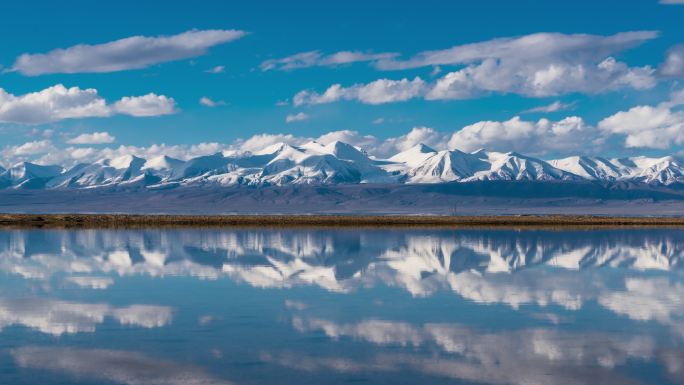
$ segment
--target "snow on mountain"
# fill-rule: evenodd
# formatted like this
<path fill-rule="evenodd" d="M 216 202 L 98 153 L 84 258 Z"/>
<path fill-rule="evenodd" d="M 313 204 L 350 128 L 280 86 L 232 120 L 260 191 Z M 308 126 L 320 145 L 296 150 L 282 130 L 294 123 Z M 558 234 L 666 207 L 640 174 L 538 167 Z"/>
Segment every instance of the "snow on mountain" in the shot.
<path fill-rule="evenodd" d="M 334 141 L 322 147 L 321 150 L 325 153 L 332 155 L 339 159 L 357 163 L 358 164 L 371 164 L 370 160 L 367 154 L 361 150 L 349 144 L 342 142 L 338 141 Z"/>
<path fill-rule="evenodd" d="M 261 173 L 262 184 L 274 185 L 293 184 L 359 183 L 361 179 L 361 172 L 354 162 L 341 159 L 332 154 L 298 148 L 285 144 L 275 153 L 274 158 L 266 164 Z"/>
<path fill-rule="evenodd" d="M 0 172 L 0 187 L 11 187 L 34 188 L 39 188 L 44 186 L 47 181 L 61 174 L 64 170 L 61 166 L 53 165 L 42 165 L 26 162 L 22 162 Z"/>
<path fill-rule="evenodd" d="M 347 143 L 337 141 L 326 144 L 312 141 L 299 146 L 277 143 L 255 151 L 234 150 L 182 160 L 162 155 L 148 159 L 128 155 L 81 164 L 65 169 L 60 166 L 46 166 L 29 163 L 20 163 L 7 170 L 0 168 L 0 188 L 89 188 L 105 186 L 148 186 L 156 188 L 166 188 L 182 185 L 203 185 L 212 184 L 221 186 L 242 185 L 258 186 L 300 184 L 408 183 L 412 184 L 483 181 L 556 181 L 561 182 L 588 181 L 626 181 L 656 185 L 669 185 L 684 183 L 684 168 L 679 160 L 673 157 L 654 158 L 640 157 L 613 159 L 579 156 L 547 161 L 513 152 L 490 152 L 483 150 L 467 153 L 456 150 L 437 151 L 423 144 L 419 144 L 385 159 L 372 158 L 365 151 Z"/>
<path fill-rule="evenodd" d="M 45 186 L 49 188 L 64 188 L 85 187 L 104 186 L 130 182 L 138 179 L 144 175 L 142 168 L 146 160 L 132 155 L 125 155 L 120 157 L 109 159 L 103 159 L 91 164 L 79 164 L 52 178 Z"/>
<path fill-rule="evenodd" d="M 657 158 L 637 157 L 629 158 L 629 160 L 616 160 L 622 163 L 635 164 L 633 173 L 630 176 L 635 180 L 647 183 L 665 184 L 665 185 L 684 182 L 684 169 L 675 158 L 668 156 L 669 157 Z"/>
<path fill-rule="evenodd" d="M 418 164 L 407 171 L 407 182 L 412 183 L 432 183 L 449 182 L 463 180 L 470 178 L 477 173 L 489 169 L 490 165 L 489 163 L 475 155 L 462 152 L 457 150 L 436 152 L 426 158 L 421 162 L 416 162 L 424 153 L 424 149 L 419 149 L 421 152 L 415 152 L 413 157 L 407 157 L 410 163 Z"/>
<path fill-rule="evenodd" d="M 542 160 L 515 153 L 506 153 L 488 152 L 481 150 L 471 153 L 465 153 L 457 150 L 437 152 L 424 145 L 417 145 L 408 150 L 394 156 L 388 159 L 405 166 L 406 183 L 435 183 L 459 181 L 512 180 L 539 181 L 562 180 L 580 180 L 578 176 L 556 168 Z M 397 169 L 393 164 L 389 169 Z"/>
<path fill-rule="evenodd" d="M 529 181 L 548 181 L 559 180 L 564 181 L 581 180 L 582 178 L 569 172 L 559 169 L 544 161 L 513 152 L 503 153 L 479 151 L 481 159 L 485 159 L 491 165 L 490 169 L 477 172 L 467 180 L 506 180 Z"/>
<path fill-rule="evenodd" d="M 661 158 L 650 158 L 642 156 L 629 158 L 609 159 L 594 157 L 580 157 L 576 156 L 562 159 L 549 161 L 550 164 L 558 168 L 590 180 L 605 180 L 609 181 L 620 180 L 628 180 L 651 184 L 670 185 L 676 183 L 684 183 L 684 168 L 676 158 L 670 156 Z"/>
<path fill-rule="evenodd" d="M 335 141 L 323 146 L 317 147 L 313 145 L 306 144 L 301 147 L 306 148 L 310 148 L 316 151 L 332 155 L 339 159 L 353 163 L 361 175 L 360 183 L 394 183 L 397 182 L 396 173 L 389 172 L 382 167 L 386 162 L 371 159 L 367 153 L 360 149 L 344 142 Z"/>
<path fill-rule="evenodd" d="M 389 161 L 404 164 L 409 167 L 417 167 L 424 163 L 425 161 L 436 154 L 438 152 L 423 144 L 418 144 L 405 151 L 399 153 L 389 158 Z"/>
<path fill-rule="evenodd" d="M 196 177 L 206 175 L 213 175 L 228 172 L 230 169 L 228 158 L 224 157 L 222 153 L 216 153 L 218 154 L 197 157 L 180 164 L 176 167 L 172 169 L 169 178 L 173 180 Z"/>
<path fill-rule="evenodd" d="M 587 179 L 598 180 L 616 180 L 629 173 L 628 169 L 612 162 L 608 159 L 597 157 L 574 156 L 567 158 L 549 161 L 549 164 L 559 169 L 569 172 Z"/>
<path fill-rule="evenodd" d="M 169 172 L 176 169 L 181 166 L 184 162 L 180 160 L 166 156 L 167 155 L 161 155 L 150 159 L 145 162 L 142 168 L 144 170 L 152 170 L 156 172 Z"/>

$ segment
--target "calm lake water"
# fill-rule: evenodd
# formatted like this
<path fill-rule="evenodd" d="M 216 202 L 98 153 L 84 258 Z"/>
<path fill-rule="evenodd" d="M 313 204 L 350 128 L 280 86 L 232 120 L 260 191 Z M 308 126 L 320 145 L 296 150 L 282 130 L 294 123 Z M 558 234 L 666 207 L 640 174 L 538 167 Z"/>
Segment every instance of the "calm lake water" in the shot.
<path fill-rule="evenodd" d="M 666 229 L 579 231 L 507 230 L 285 230 L 177 229 L 165 230 L 0 230 L 0 384 L 127 384 L 132 385 L 269 384 L 684 384 L 684 230 Z"/>

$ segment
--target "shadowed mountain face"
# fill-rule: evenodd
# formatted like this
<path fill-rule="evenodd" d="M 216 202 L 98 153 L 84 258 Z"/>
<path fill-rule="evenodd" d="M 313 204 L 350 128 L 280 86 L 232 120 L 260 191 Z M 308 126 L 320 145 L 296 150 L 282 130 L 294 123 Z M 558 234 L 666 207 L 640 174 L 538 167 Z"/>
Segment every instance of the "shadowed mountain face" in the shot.
<path fill-rule="evenodd" d="M 420 383 L 543 384 L 683 384 L 681 364 L 684 353 L 684 237 L 679 229 L 575 231 L 529 230 L 358 230 L 151 229 L 141 230 L 0 230 L 0 331 L 8 353 L 0 356 L 0 378 L 14 384 L 112 383 L 121 384 L 341 384 L 360 379 L 373 383 L 414 384 Z"/>
<path fill-rule="evenodd" d="M 114 187 L 125 188 L 148 187 L 157 189 L 181 186 L 254 186 L 370 184 L 430 184 L 452 182 L 509 181 L 580 183 L 589 181 L 610 182 L 623 182 L 640 185 L 671 186 L 684 183 L 684 167 L 679 159 L 672 157 L 654 158 L 640 157 L 609 159 L 593 157 L 573 157 L 547 161 L 513 152 L 503 153 L 480 150 L 472 153 L 457 151 L 436 151 L 421 144 L 385 159 L 378 159 L 351 145 L 339 141 L 323 145 L 314 141 L 300 146 L 279 143 L 254 152 L 238 150 L 184 160 L 161 156 L 145 159 L 130 155 L 67 167 L 38 165 L 25 162 L 0 171 L 0 188 L 27 189 L 78 189 L 98 187 Z"/>

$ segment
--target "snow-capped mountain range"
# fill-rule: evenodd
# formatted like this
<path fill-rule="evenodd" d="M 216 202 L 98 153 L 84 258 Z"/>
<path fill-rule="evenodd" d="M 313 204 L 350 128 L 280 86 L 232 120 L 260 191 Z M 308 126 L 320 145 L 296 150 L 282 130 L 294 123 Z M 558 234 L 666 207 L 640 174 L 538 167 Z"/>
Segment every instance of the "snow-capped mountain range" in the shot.
<path fill-rule="evenodd" d="M 49 189 L 88 188 L 114 186 L 144 186 L 152 188 L 211 185 L 224 186 L 246 185 L 255 186 L 380 183 L 399 184 L 417 184 L 486 181 L 604 181 L 611 182 L 622 181 L 667 186 L 684 183 L 684 162 L 670 156 L 661 158 L 637 157 L 610 159 L 595 157 L 576 156 L 553 160 L 544 160 L 513 152 L 504 153 L 481 150 L 470 153 L 453 150 L 436 151 L 422 143 L 385 159 L 379 159 L 354 146 L 341 142 L 333 142 L 326 145 L 313 141 L 300 146 L 279 143 L 254 151 L 230 151 L 183 160 L 162 156 L 146 159 L 130 155 L 67 167 L 23 162 L 6 169 L 0 168 L 0 188 Z"/>

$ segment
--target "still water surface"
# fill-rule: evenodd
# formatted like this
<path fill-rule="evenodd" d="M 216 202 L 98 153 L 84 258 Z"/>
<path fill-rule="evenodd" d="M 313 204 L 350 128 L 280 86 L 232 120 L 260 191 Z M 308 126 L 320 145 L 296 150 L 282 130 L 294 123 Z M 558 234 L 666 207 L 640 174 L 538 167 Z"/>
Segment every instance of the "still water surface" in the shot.
<path fill-rule="evenodd" d="M 0 384 L 126 384 L 130 385 L 307 384 L 684 384 L 684 230 L 662 229 L 579 231 L 509 230 L 289 230 L 177 229 L 165 230 L 0 230 Z"/>

